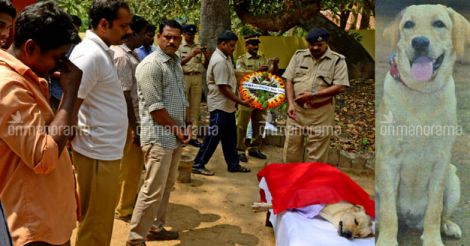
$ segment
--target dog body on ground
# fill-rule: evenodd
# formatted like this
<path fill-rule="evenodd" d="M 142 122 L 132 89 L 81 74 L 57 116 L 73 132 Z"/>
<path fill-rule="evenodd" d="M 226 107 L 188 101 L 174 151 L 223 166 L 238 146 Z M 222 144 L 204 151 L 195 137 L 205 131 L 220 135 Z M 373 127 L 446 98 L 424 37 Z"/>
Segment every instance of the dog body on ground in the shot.
<path fill-rule="evenodd" d="M 344 201 L 339 203 L 329 204 L 325 205 L 323 209 L 319 212 L 320 217 L 328 221 L 334 225 L 338 230 L 338 234 L 349 239 L 358 238 L 364 238 L 369 237 L 374 235 L 372 227 L 373 226 L 371 217 L 365 212 L 364 207 L 358 205 L 354 205 L 350 203 Z M 260 212 L 267 211 L 272 208 L 272 204 L 268 203 L 260 203 L 256 202 L 252 204 L 252 209 L 256 212 Z"/>
<path fill-rule="evenodd" d="M 449 217 L 458 204 L 460 197 L 460 186 L 455 167 L 450 164 L 452 143 L 457 132 L 457 121 L 455 87 L 452 73 L 457 54 L 463 54 L 464 47 L 470 35 L 470 24 L 459 14 L 453 10 L 441 5 L 413 5 L 403 10 L 392 24 L 384 31 L 384 36 L 396 46 L 397 53 L 392 62 L 392 68 L 385 78 L 383 98 L 378 110 L 376 120 L 377 141 L 376 178 L 379 231 L 377 246 L 397 246 L 398 225 L 423 229 L 423 246 L 442 246 L 441 231 L 447 236 L 460 237 L 461 231 L 458 225 L 450 221 Z"/>
<path fill-rule="evenodd" d="M 366 214 L 364 208 L 347 202 L 338 202 L 340 203 L 330 204 L 326 205 L 321 211 L 319 215 L 331 223 L 337 228 L 340 235 L 349 239 L 358 238 L 365 238 L 374 235 L 372 228 L 372 220 L 370 216 Z"/>

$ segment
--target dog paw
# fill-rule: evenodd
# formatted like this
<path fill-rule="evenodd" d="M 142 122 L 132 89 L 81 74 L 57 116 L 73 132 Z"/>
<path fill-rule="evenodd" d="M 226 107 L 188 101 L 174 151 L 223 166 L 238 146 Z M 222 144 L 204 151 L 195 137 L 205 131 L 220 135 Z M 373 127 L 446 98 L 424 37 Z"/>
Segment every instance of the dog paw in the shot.
<path fill-rule="evenodd" d="M 388 238 L 379 236 L 379 237 L 375 245 L 378 246 L 398 246 L 398 243 L 396 239 L 394 238 Z"/>
<path fill-rule="evenodd" d="M 459 225 L 458 225 L 450 220 L 444 220 L 441 226 L 441 230 L 443 234 L 449 237 L 460 238 L 461 238 L 462 233 L 460 228 Z"/>
<path fill-rule="evenodd" d="M 436 241 L 430 240 L 424 240 L 422 245 L 425 246 L 444 246 L 444 245 L 441 240 L 434 240 Z"/>
<path fill-rule="evenodd" d="M 423 242 L 422 246 L 444 246 L 444 245 L 441 238 L 441 234 L 439 232 L 436 234 L 429 234 L 429 232 L 427 237 L 423 232 L 423 235 L 421 235 L 421 239 Z"/>

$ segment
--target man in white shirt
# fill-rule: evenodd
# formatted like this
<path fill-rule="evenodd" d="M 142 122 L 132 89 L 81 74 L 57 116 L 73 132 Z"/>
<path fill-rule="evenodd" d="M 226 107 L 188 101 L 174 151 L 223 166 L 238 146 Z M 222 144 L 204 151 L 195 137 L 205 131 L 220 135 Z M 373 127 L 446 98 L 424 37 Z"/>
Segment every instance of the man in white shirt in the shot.
<path fill-rule="evenodd" d="M 131 18 L 130 8 L 124 0 L 95 0 L 89 12 L 90 25 L 91 29 L 87 31 L 84 40 L 76 46 L 70 56 L 70 60 L 83 71 L 82 81 L 78 92 L 76 107 L 78 111 L 78 126 L 80 130 L 72 141 L 73 151 L 72 155 L 77 174 L 78 187 L 80 200 L 80 211 L 81 219 L 77 233 L 76 246 L 109 245 L 111 239 L 114 217 L 114 210 L 118 196 L 119 170 L 125 142 L 128 124 L 126 103 L 113 59 L 114 52 L 108 47 L 112 45 L 120 45 L 132 33 L 130 28 Z"/>

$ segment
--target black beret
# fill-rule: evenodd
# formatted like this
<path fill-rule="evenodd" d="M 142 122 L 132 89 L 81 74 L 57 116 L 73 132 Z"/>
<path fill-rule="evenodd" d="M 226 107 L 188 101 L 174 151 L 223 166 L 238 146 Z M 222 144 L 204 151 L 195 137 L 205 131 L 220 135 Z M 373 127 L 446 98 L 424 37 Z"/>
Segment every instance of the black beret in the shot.
<path fill-rule="evenodd" d="M 329 34 L 327 30 L 323 28 L 312 28 L 308 33 L 306 37 L 306 40 L 309 42 L 314 42 L 327 41 L 329 36 Z"/>
<path fill-rule="evenodd" d="M 196 25 L 192 24 L 187 24 L 182 27 L 183 32 L 194 35 L 195 34 L 197 33 L 197 29 Z"/>
<path fill-rule="evenodd" d="M 255 45 L 260 43 L 261 42 L 259 38 L 259 34 L 252 34 L 244 36 L 245 42 L 247 44 L 255 44 Z"/>

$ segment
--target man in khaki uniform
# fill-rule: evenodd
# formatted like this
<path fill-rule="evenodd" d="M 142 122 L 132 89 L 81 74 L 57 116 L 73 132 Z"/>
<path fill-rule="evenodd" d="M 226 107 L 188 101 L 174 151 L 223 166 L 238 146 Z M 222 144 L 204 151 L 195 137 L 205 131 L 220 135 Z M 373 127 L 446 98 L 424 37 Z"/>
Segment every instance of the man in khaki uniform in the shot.
<path fill-rule="evenodd" d="M 262 134 L 261 130 L 266 121 L 267 111 L 247 107 L 240 105 L 237 114 L 237 148 L 240 161 L 244 162 L 248 162 L 245 152 L 247 148 L 245 144 L 247 129 L 250 118 L 252 123 L 252 137 L 248 154 L 251 156 L 261 159 L 265 159 L 268 157 L 259 150 L 262 142 Z M 248 73 L 256 71 L 269 71 L 269 63 L 267 58 L 263 55 L 258 54 L 259 44 L 260 42 L 258 33 L 244 36 L 247 52 L 239 57 L 236 64 L 237 72 Z M 271 73 L 276 73 L 278 69 L 279 58 L 274 58 L 272 61 L 272 66 L 270 70 Z"/>
<path fill-rule="evenodd" d="M 194 42 L 195 35 L 197 32 L 196 26 L 192 24 L 183 25 L 183 35 L 184 39 L 177 53 L 177 54 L 181 59 L 181 64 L 184 72 L 185 92 L 189 102 L 191 115 L 192 127 L 192 138 L 189 143 L 195 147 L 199 147 L 203 144 L 197 140 L 197 130 L 199 125 L 200 107 L 202 91 L 202 83 L 203 79 L 202 76 L 204 67 L 207 67 L 206 61 L 209 61 L 208 52 L 198 44 Z"/>
<path fill-rule="evenodd" d="M 334 96 L 344 91 L 349 84 L 347 68 L 344 56 L 329 49 L 327 41 L 329 34 L 325 29 L 319 28 L 314 28 L 308 32 L 306 38 L 310 48 L 296 51 L 289 64 L 283 76 L 287 81 L 288 117 L 283 157 L 284 162 L 326 162 L 328 154 L 328 147 L 333 130 L 335 105 L 334 104 Z"/>

